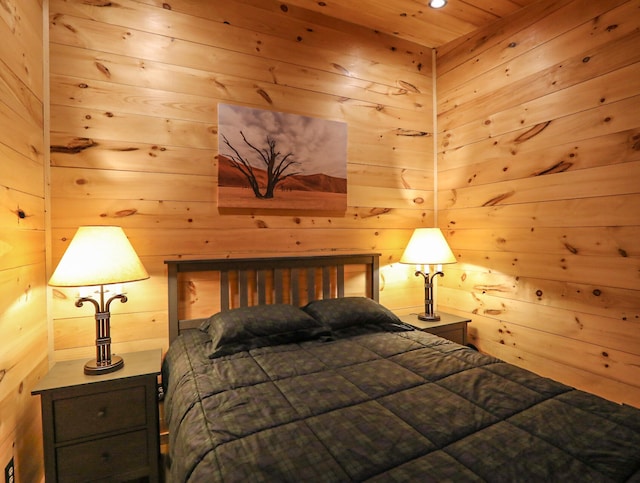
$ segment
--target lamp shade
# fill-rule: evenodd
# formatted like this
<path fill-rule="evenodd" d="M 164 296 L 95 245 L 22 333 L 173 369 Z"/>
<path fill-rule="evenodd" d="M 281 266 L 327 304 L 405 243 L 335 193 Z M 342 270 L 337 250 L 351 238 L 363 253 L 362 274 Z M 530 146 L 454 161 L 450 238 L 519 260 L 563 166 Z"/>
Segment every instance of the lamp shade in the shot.
<path fill-rule="evenodd" d="M 432 265 L 456 263 L 456 259 L 453 253 L 449 247 L 444 236 L 439 228 L 420 228 L 415 229 L 403 254 L 400 260 L 401 263 L 420 265 Z"/>
<path fill-rule="evenodd" d="M 149 278 L 149 274 L 144 267 L 122 229 L 117 226 L 81 226 L 77 231 L 49 281 L 49 285 L 64 287 L 93 286 L 137 281 Z"/>

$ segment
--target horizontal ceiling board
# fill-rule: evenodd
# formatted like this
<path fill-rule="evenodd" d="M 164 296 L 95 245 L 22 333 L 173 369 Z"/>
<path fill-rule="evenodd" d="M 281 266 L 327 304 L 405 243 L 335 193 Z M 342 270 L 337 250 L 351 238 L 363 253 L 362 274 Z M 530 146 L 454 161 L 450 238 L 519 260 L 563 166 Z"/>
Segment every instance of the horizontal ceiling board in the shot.
<path fill-rule="evenodd" d="M 438 47 L 511 14 L 533 3 L 538 0 L 449 0 L 443 9 L 433 9 L 428 6 L 428 0 L 348 0 L 333 1 L 301 0 L 288 0 L 287 4 L 321 13 L 328 16 L 402 38 L 429 47 Z"/>

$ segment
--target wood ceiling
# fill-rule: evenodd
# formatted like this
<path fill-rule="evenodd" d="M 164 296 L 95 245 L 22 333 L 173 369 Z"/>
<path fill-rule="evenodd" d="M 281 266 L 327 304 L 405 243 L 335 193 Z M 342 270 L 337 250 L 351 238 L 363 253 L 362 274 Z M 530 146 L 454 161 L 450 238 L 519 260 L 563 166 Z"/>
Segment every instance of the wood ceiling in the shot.
<path fill-rule="evenodd" d="M 476 30 L 539 0 L 449 0 L 445 7 L 437 10 L 429 7 L 427 0 L 286 0 L 289 4 L 318 12 L 328 16 L 386 33 L 430 47 L 437 47 Z"/>

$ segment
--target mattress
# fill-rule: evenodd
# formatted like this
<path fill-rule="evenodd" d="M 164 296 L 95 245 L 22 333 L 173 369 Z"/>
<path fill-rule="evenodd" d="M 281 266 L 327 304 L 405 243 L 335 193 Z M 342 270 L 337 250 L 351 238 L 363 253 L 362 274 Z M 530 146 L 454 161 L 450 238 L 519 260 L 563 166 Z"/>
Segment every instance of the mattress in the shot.
<path fill-rule="evenodd" d="M 318 324 L 305 320 L 303 331 L 277 321 L 279 314 L 264 314 L 262 308 L 216 314 L 199 329 L 184 331 L 171 345 L 164 360 L 165 414 L 169 427 L 169 481 L 245 482 L 462 481 L 530 482 L 535 481 L 640 481 L 640 410 L 620 405 L 542 377 L 460 345 L 401 324 L 388 310 L 373 301 L 338 299 L 302 311 Z M 302 309 L 286 308 L 284 318 Z"/>

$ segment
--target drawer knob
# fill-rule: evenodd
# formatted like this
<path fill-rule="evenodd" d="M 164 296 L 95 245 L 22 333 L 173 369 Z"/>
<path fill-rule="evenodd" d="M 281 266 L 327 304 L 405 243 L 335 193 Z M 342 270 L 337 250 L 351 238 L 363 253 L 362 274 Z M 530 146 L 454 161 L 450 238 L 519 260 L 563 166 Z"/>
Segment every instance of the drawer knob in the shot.
<path fill-rule="evenodd" d="M 102 462 L 104 463 L 108 463 L 110 459 L 110 454 L 107 452 L 103 452 L 101 455 Z"/>
<path fill-rule="evenodd" d="M 107 409 L 103 407 L 99 409 L 97 414 L 98 418 L 102 418 L 106 417 L 107 411 Z"/>

